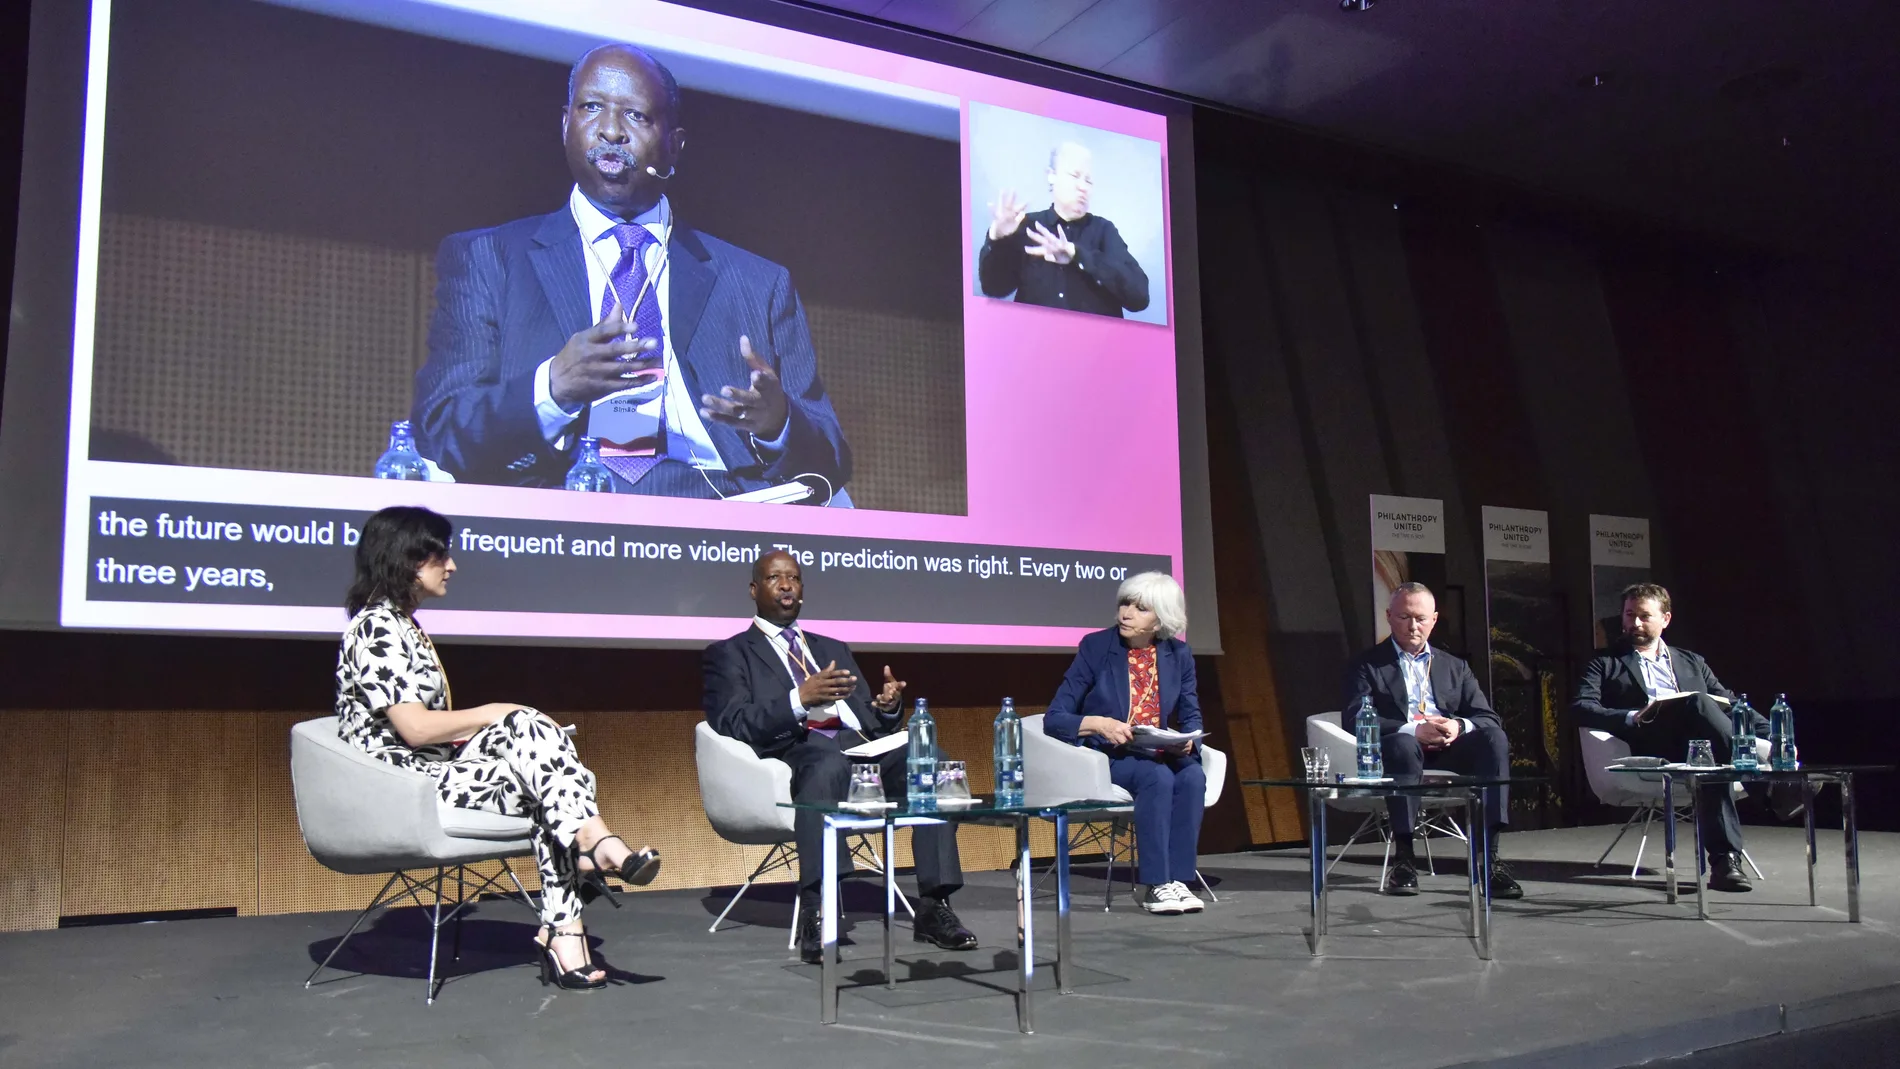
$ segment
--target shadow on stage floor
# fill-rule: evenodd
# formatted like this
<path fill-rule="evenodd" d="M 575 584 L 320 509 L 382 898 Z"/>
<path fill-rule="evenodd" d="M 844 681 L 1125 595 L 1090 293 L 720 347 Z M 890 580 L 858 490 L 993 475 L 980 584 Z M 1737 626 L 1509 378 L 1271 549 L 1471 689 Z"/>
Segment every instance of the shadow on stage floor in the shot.
<path fill-rule="evenodd" d="M 1142 915 L 1119 882 L 1112 911 L 1103 912 L 1103 866 L 1079 866 L 1074 879 L 1072 994 L 1053 991 L 1053 902 L 1046 882 L 1037 899 L 1036 1034 L 1015 1030 L 1016 908 L 1010 872 L 973 873 L 954 903 L 983 946 L 961 954 L 914 942 L 906 919 L 894 925 L 897 983 L 886 989 L 880 972 L 882 887 L 873 878 L 849 881 L 839 1024 L 820 1026 L 817 972 L 789 952 L 790 885 L 755 885 L 716 934 L 706 931 L 733 889 L 643 892 L 586 911 L 595 954 L 622 982 L 599 992 L 560 992 L 537 983 L 533 915 L 512 901 L 483 901 L 463 923 L 459 961 L 444 930 L 442 997 L 424 1005 L 429 926 L 415 907 L 375 917 L 309 990 L 302 980 L 354 919 L 345 913 L 187 920 L 0 935 L 0 1064 L 114 1066 L 697 1066 L 835 1069 L 840 1065 L 1023 1066 L 1081 1069 L 1121 1066 L 1246 1065 L 1604 1069 L 1728 1046 L 1737 1058 L 1796 1050 L 1810 1033 L 1836 1068 L 1856 1064 L 1843 1045 L 1880 1043 L 1876 1064 L 1892 1064 L 1879 1022 L 1900 1008 L 1900 834 L 1863 836 L 1862 924 L 1847 923 L 1838 831 L 1823 841 L 1815 906 L 1809 906 L 1799 831 L 1751 827 L 1750 850 L 1766 874 L 1752 894 L 1709 895 L 1710 919 L 1696 920 L 1688 870 L 1679 904 L 1665 902 L 1658 873 L 1594 865 L 1613 828 L 1508 833 L 1503 847 L 1528 895 L 1495 905 L 1494 961 L 1479 961 L 1470 937 L 1463 856 L 1439 857 L 1414 898 L 1377 895 L 1379 851 L 1357 847 L 1334 868 L 1326 955 L 1309 953 L 1304 848 L 1202 858 L 1217 900 L 1198 916 Z"/>

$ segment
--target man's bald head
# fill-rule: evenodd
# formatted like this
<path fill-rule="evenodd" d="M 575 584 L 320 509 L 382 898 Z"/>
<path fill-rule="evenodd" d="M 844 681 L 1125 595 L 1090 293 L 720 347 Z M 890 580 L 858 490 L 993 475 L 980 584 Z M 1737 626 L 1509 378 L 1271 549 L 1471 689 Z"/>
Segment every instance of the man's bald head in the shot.
<path fill-rule="evenodd" d="M 568 80 L 568 105 L 572 105 L 577 84 L 590 62 L 600 58 L 610 57 L 625 61 L 643 64 L 656 76 L 663 92 L 668 122 L 676 125 L 680 119 L 681 105 L 679 88 L 676 78 L 666 66 L 643 48 L 627 43 L 608 43 L 597 46 L 581 56 L 571 68 Z"/>
<path fill-rule="evenodd" d="M 796 559 L 788 552 L 776 550 L 762 555 L 753 565 L 750 591 L 759 617 L 781 627 L 787 626 L 796 621 L 802 608 L 802 572 Z"/>

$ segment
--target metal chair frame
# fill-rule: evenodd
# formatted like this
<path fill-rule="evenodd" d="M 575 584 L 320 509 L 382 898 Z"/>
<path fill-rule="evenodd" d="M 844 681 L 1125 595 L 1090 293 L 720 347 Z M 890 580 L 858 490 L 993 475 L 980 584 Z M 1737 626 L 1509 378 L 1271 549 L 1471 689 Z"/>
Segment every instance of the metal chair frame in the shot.
<path fill-rule="evenodd" d="M 1656 815 L 1665 808 L 1661 800 L 1656 799 L 1637 806 L 1598 859 L 1596 867 L 1603 867 L 1608 857 L 1639 818 L 1643 821 L 1638 850 L 1629 878 L 1635 880 L 1640 872 L 1641 859 L 1646 849 L 1650 827 Z M 1681 823 L 1687 823 L 1691 819 L 1692 809 L 1687 805 L 1678 805 L 1672 817 Z M 1754 871 L 1756 879 L 1766 882 L 1766 877 L 1744 848 L 1741 853 L 1746 864 Z"/>
<path fill-rule="evenodd" d="M 772 845 L 765 856 L 740 886 L 709 928 L 708 933 L 716 933 L 728 914 L 757 880 L 764 875 L 797 866 L 796 848 L 791 843 L 778 843 Z M 849 859 L 854 863 L 862 861 L 870 868 L 881 874 L 884 868 L 881 856 L 872 844 L 868 833 L 852 835 L 849 840 Z M 798 922 L 802 909 L 801 897 L 794 892 L 791 930 L 788 940 L 788 950 L 796 947 Z M 914 921 L 915 911 L 907 896 L 899 889 L 897 897 Z"/>
<path fill-rule="evenodd" d="M 482 894 L 492 889 L 513 901 L 519 901 L 539 918 L 539 910 L 506 859 L 501 859 L 502 872 L 485 875 L 471 872 L 467 864 L 437 867 L 432 875 L 419 879 L 402 870 L 394 871 L 371 901 L 356 917 L 344 935 L 307 978 L 304 986 L 308 988 L 374 911 L 390 906 L 406 896 L 418 907 L 430 911 L 430 952 L 426 1003 L 431 1005 L 442 987 L 437 978 L 439 936 L 443 927 L 454 924 L 451 960 L 460 960 L 461 919 Z M 452 876 L 457 891 L 447 914 L 443 914 L 447 884 Z M 515 886 L 512 893 L 498 885 L 504 873 Z M 433 904 L 425 902 L 423 895 L 433 894 Z M 476 881 L 471 895 L 470 880 Z M 399 881 L 402 886 L 390 894 Z"/>

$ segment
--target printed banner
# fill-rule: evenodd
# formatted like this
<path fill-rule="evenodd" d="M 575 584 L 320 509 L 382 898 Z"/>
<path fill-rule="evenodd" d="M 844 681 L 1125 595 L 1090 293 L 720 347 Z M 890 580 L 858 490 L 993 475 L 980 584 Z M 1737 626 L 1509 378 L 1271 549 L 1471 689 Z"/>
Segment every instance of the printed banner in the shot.
<path fill-rule="evenodd" d="M 1460 606 L 1447 597 L 1443 501 L 1432 499 L 1371 495 L 1369 499 L 1373 561 L 1373 643 L 1385 641 L 1392 633 L 1385 614 L 1393 589 L 1407 582 L 1421 582 L 1433 590 L 1439 605 L 1440 623 L 1431 641 L 1461 655 L 1463 624 Z"/>
<path fill-rule="evenodd" d="M 1548 512 L 1486 506 L 1482 510 L 1486 592 L 1488 696 L 1503 722 L 1510 744 L 1513 768 L 1526 774 L 1548 776 L 1546 785 L 1512 793 L 1512 820 L 1520 826 L 1553 826 L 1561 819 L 1561 795 L 1556 788 L 1570 749 L 1560 718 L 1565 694 L 1562 615 L 1555 594 L 1550 556 Z"/>
<path fill-rule="evenodd" d="M 1631 584 L 1648 581 L 1651 577 L 1651 547 L 1649 521 L 1645 518 L 1593 515 L 1589 517 L 1590 527 L 1592 607 L 1595 643 L 1598 648 L 1606 647 L 1621 634 L 1621 591 Z"/>

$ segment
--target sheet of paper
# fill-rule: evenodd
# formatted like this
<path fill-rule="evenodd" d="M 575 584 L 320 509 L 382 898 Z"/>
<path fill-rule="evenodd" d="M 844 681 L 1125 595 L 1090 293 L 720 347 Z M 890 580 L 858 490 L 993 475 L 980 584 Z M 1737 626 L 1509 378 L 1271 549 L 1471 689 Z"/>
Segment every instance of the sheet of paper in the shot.
<path fill-rule="evenodd" d="M 908 742 L 907 732 L 899 731 L 844 750 L 844 754 L 851 757 L 875 757 L 905 746 Z"/>

